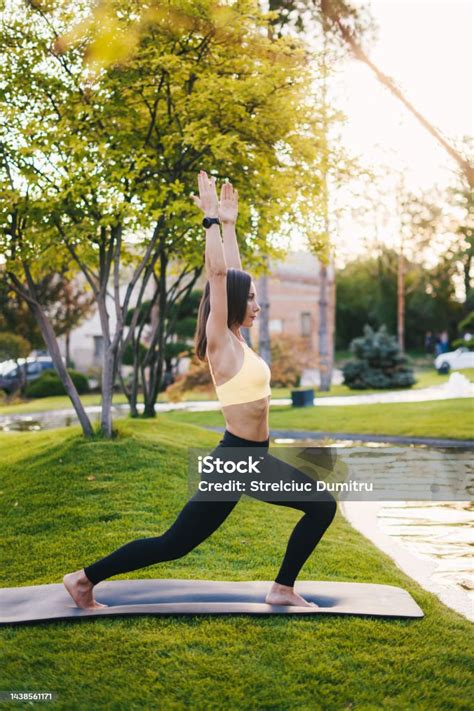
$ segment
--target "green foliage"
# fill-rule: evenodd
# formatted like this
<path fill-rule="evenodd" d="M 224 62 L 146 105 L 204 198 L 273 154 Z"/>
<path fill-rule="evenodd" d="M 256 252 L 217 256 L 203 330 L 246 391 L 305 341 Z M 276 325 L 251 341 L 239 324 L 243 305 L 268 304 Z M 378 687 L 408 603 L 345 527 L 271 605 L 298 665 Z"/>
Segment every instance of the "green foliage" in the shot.
<path fill-rule="evenodd" d="M 27 397 L 34 398 L 40 398 L 58 395 L 62 395 L 66 394 L 65 389 L 56 372 L 52 370 L 47 370 L 42 373 L 40 377 L 28 384 L 25 393 Z M 89 384 L 86 376 L 69 368 L 68 372 L 79 394 L 83 394 L 89 392 Z"/>
<path fill-rule="evenodd" d="M 461 338 L 456 339 L 451 343 L 452 347 L 457 348 L 463 346 L 468 348 L 474 351 L 474 311 L 471 311 L 458 325 L 458 332 L 462 334 L 471 334 L 471 338 L 467 340 L 464 336 Z"/>
<path fill-rule="evenodd" d="M 364 389 L 375 388 L 386 389 L 390 388 L 411 387 L 415 382 L 413 369 L 408 365 L 408 357 L 402 353 L 395 337 L 387 333 L 386 325 L 382 325 L 378 331 L 374 332 L 368 324 L 364 328 L 364 336 L 353 340 L 349 348 L 356 355 L 356 360 L 350 361 L 343 367 L 344 383 L 352 389 Z"/>
<path fill-rule="evenodd" d="M 461 321 L 459 322 L 458 327 L 459 332 L 474 332 L 474 309 Z"/>
<path fill-rule="evenodd" d="M 397 327 L 396 319 L 397 311 L 397 253 L 390 249 L 382 249 L 378 255 L 357 259 L 338 272 L 336 286 L 336 349 L 345 349 L 349 343 L 361 333 L 365 324 L 369 324 L 375 330 L 385 323 L 389 332 L 395 332 Z M 437 332 L 446 328 L 453 336 L 463 306 L 456 299 L 453 278 L 458 266 L 449 257 L 441 259 L 435 267 L 428 269 L 419 264 L 406 260 L 405 340 L 407 349 L 423 348 L 425 333 L 429 330 Z"/>
<path fill-rule="evenodd" d="M 84 68 L 84 52 L 99 51 L 90 45 L 92 27 L 75 21 L 90 10 L 89 2 L 66 0 L 42 14 L 32 2 L 20 13 L 11 13 L 1 31 L 2 44 L 9 47 L 9 59 L 3 68 L 1 95 L 2 109 L 0 136 L 6 166 L 0 185 L 0 209 L 7 220 L 12 208 L 24 219 L 21 237 L 4 232 L 0 238 L 10 269 L 21 273 L 21 258 L 30 263 L 34 276 L 71 257 L 65 243 L 73 244 L 84 265 L 94 268 L 110 244 L 112 228 L 120 224 L 125 231 L 120 254 L 127 263 L 137 263 L 138 249 L 146 248 L 158 223 L 166 237 L 166 251 L 194 264 L 202 263 L 204 244 L 200 218 L 189 196 L 196 188 L 196 172 L 204 166 L 219 178 L 231 177 L 240 195 L 239 230 L 246 237 L 242 249 L 244 261 L 259 265 L 262 253 L 277 253 L 268 240 L 270 233 L 287 234 L 297 226 L 303 234 L 312 234 L 321 215 L 321 127 L 317 104 L 308 100 L 308 88 L 314 79 L 305 44 L 297 38 L 268 38 L 268 19 L 254 0 L 245 0 L 225 9 L 226 21 L 223 26 L 222 10 L 211 1 L 178 0 L 167 5 L 167 18 L 149 16 L 132 44 L 136 50 L 125 61 L 109 64 L 92 79 Z M 136 17 L 136 8 L 125 0 L 117 1 L 112 36 L 128 32 Z M 127 237 L 138 230 L 143 235 L 139 241 Z M 76 28 L 66 43 L 57 40 L 70 34 L 73 23 Z M 185 24 L 173 23 L 175 15 L 184 16 Z"/>
<path fill-rule="evenodd" d="M 165 347 L 165 359 L 172 359 L 177 357 L 183 353 L 187 353 L 190 348 L 188 344 L 182 341 L 177 341 L 175 342 L 168 342 Z M 134 355 L 132 345 L 128 344 L 124 352 L 122 359 L 123 365 L 133 366 L 134 362 Z M 139 343 L 139 352 L 138 359 L 141 363 L 149 350 L 143 343 Z"/>
<path fill-rule="evenodd" d="M 31 350 L 31 345 L 28 340 L 23 337 L 23 336 L 8 332 L 0 333 L 0 361 L 7 360 L 16 360 L 27 357 Z"/>
<path fill-rule="evenodd" d="M 131 366 L 134 362 L 134 358 L 133 347 L 130 342 L 125 349 L 122 358 L 122 364 Z M 140 342 L 139 347 L 139 353 L 138 357 L 140 361 L 144 358 L 148 350 L 144 344 Z"/>

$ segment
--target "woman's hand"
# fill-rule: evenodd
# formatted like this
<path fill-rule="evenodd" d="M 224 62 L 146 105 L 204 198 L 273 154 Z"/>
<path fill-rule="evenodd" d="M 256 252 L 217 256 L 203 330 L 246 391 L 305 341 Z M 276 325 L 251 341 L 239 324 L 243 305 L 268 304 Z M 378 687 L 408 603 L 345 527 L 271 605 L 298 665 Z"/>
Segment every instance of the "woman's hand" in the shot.
<path fill-rule="evenodd" d="M 238 191 L 233 189 L 231 182 L 225 182 L 221 188 L 221 192 L 218 211 L 218 216 L 222 224 L 228 223 L 231 224 L 235 224 L 237 219 L 238 209 Z"/>
<path fill-rule="evenodd" d="M 191 196 L 198 208 L 202 210 L 207 217 L 217 217 L 219 204 L 218 201 L 216 189 L 216 181 L 214 176 L 209 177 L 205 171 L 200 171 L 198 175 L 198 179 L 199 197 L 193 194 Z"/>

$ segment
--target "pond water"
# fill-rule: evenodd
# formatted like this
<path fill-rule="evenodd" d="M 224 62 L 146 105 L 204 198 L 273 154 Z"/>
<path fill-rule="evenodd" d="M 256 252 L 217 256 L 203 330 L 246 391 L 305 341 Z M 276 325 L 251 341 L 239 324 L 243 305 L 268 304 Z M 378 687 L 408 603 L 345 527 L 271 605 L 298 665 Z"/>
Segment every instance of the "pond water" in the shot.
<path fill-rule="evenodd" d="M 390 496 L 394 500 L 383 500 L 383 494 L 358 500 L 339 500 L 339 508 L 351 524 L 391 557 L 397 565 L 426 589 L 434 593 L 447 605 L 474 622 L 474 505 L 472 498 L 474 487 L 474 461 L 471 452 L 454 448 L 436 448 L 417 445 L 399 446 L 388 444 L 346 441 L 332 444 L 328 439 L 327 444 L 337 448 L 338 456 L 347 464 L 351 479 L 361 479 L 360 474 L 375 469 L 379 483 L 390 480 Z M 438 499 L 450 491 L 445 481 L 456 482 L 451 500 L 420 500 L 424 490 L 421 486 L 423 479 L 428 483 L 426 490 L 433 492 L 432 496 Z M 397 499 L 397 487 L 403 478 L 404 492 L 411 481 L 410 497 Z M 321 447 L 321 441 L 311 440 L 292 440 L 298 446 Z M 292 439 L 275 439 L 276 444 L 290 445 Z M 438 481 L 440 485 L 433 488 L 432 481 Z"/>
<path fill-rule="evenodd" d="M 73 409 L 69 408 L 62 410 L 54 410 L 28 414 L 22 414 L 0 415 L 0 432 L 21 431 L 38 431 L 78 425 L 78 419 Z M 199 411 L 203 410 L 208 411 L 213 409 L 217 410 L 220 406 L 218 402 L 198 401 L 196 402 L 168 403 L 156 403 L 155 408 L 156 413 L 178 410 Z M 113 420 L 128 415 L 129 408 L 128 403 L 113 405 L 111 409 Z M 100 405 L 84 407 L 92 423 L 99 423 L 101 409 Z M 137 408 L 140 413 L 143 409 L 143 404 L 139 403 Z"/>
<path fill-rule="evenodd" d="M 29 431 L 38 431 L 78 425 L 78 419 L 74 411 L 70 409 L 56 410 L 27 414 L 0 415 L 0 432 Z M 98 423 L 100 420 L 100 414 L 101 410 L 100 406 L 94 406 L 85 408 L 88 415 L 92 423 Z M 112 406 L 112 417 L 122 417 L 126 415 L 128 410 L 128 405 Z"/>

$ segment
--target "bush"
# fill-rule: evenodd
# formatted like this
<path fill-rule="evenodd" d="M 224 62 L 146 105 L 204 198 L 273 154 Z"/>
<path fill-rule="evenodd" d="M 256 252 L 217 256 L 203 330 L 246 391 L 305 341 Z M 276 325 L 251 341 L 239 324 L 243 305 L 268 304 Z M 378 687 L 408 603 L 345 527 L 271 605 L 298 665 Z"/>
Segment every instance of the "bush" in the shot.
<path fill-rule="evenodd" d="M 350 345 L 350 349 L 356 356 L 356 360 L 349 361 L 343 368 L 344 382 L 351 389 L 384 389 L 410 387 L 416 382 L 412 367 L 410 367 L 408 357 L 401 352 L 396 338 L 388 334 L 384 324 L 376 333 L 367 324 L 364 328 L 364 336 L 353 340 Z"/>
<path fill-rule="evenodd" d="M 39 398 L 66 394 L 65 389 L 55 370 L 46 370 L 41 376 L 29 384 L 26 389 L 26 396 L 32 398 Z M 79 394 L 83 394 L 89 391 L 89 384 L 86 376 L 69 368 L 68 371 Z"/>
<path fill-rule="evenodd" d="M 186 373 L 177 378 L 175 382 L 166 388 L 166 394 L 171 402 L 177 402 L 183 399 L 186 392 L 190 390 L 195 390 L 209 394 L 210 398 L 214 393 L 214 389 L 207 361 L 201 361 L 194 355 Z"/>
<path fill-rule="evenodd" d="M 292 387 L 300 385 L 301 371 L 305 368 L 311 366 L 311 360 L 308 354 L 308 345 L 306 340 L 302 337 L 292 336 L 288 334 L 279 334 L 278 337 L 273 338 L 271 344 L 271 370 L 272 374 L 271 383 L 272 387 Z"/>

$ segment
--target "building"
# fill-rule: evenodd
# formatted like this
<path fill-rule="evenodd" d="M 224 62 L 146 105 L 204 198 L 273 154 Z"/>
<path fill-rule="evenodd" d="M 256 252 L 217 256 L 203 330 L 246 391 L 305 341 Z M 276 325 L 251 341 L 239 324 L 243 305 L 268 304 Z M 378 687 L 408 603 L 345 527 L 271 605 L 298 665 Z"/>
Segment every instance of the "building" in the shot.
<path fill-rule="evenodd" d="M 285 261 L 270 261 L 270 275 L 267 280 L 267 287 L 269 306 L 269 324 L 270 338 L 275 338 L 281 333 L 307 339 L 308 355 L 316 359 L 319 349 L 319 322 L 320 270 L 322 265 L 315 256 L 305 252 L 288 253 Z M 332 343 L 335 325 L 335 291 L 334 270 L 331 265 L 328 269 L 328 283 L 327 292 L 328 306 L 327 310 L 329 343 Z"/>

